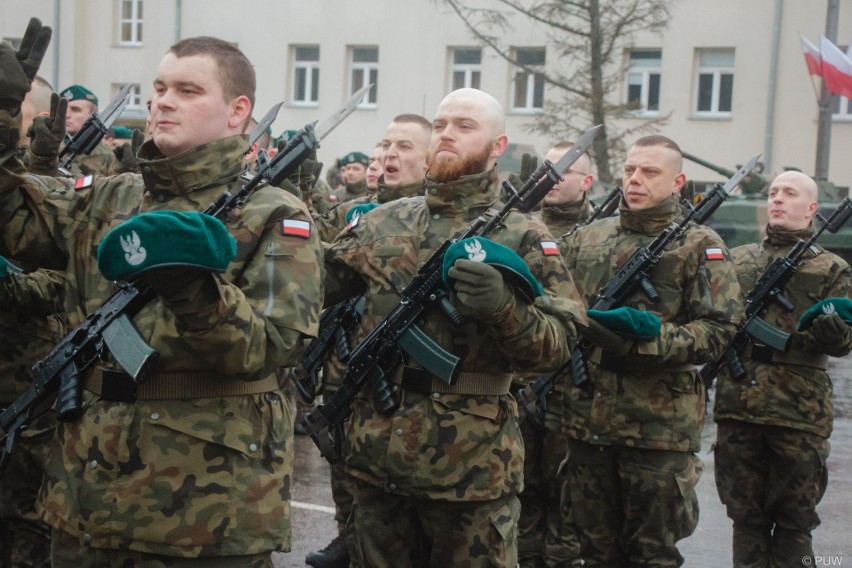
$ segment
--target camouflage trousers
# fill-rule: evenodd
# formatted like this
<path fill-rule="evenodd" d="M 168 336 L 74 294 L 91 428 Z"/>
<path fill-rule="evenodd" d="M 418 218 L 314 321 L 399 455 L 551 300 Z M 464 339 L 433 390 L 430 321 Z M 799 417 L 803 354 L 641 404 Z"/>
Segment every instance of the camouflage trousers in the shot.
<path fill-rule="evenodd" d="M 508 496 L 490 501 L 451 502 L 416 499 L 390 494 L 357 480 L 352 518 L 354 522 L 355 547 L 352 565 L 361 567 L 436 568 L 511 568 L 517 565 L 517 525 L 520 509 L 518 497 Z"/>
<path fill-rule="evenodd" d="M 33 424 L 21 433 L 17 439 L 13 450 L 9 455 L 5 470 L 0 475 L 0 568 L 25 568 L 46 567 L 50 565 L 50 528 L 41 521 L 36 511 L 36 504 L 48 451 L 54 440 L 54 418 L 50 412 L 36 419 Z"/>
<path fill-rule="evenodd" d="M 227 568 L 274 568 L 270 552 L 243 556 L 212 558 L 190 558 L 170 557 L 147 553 L 126 550 L 104 549 L 94 549 L 86 545 L 76 537 L 53 528 L 51 552 L 52 568 Z"/>
<path fill-rule="evenodd" d="M 783 427 L 753 424 L 731 420 L 723 420 L 718 423 L 715 450 L 715 464 L 716 484 L 721 501 L 726 505 L 728 515 L 733 521 L 733 564 L 739 568 L 797 566 L 808 565 L 801 560 L 809 557 L 810 565 L 814 565 L 811 531 L 820 525 L 816 507 L 827 488 L 827 474 L 826 461 L 831 447 L 828 440 L 814 434 Z"/>
<path fill-rule="evenodd" d="M 587 567 L 602 566 L 609 568 L 627 566 L 679 567 L 684 561 L 675 544 L 692 533 L 697 526 L 699 511 L 695 489 L 703 469 L 703 463 L 694 453 L 613 446 L 596 446 L 569 439 L 569 455 L 567 483 L 570 494 L 573 520 L 581 542 L 581 555 Z"/>
<path fill-rule="evenodd" d="M 570 496 L 564 489 L 565 472 L 566 466 L 560 467 L 567 454 L 567 438 L 562 432 L 544 428 L 537 428 L 528 420 L 523 417 L 520 422 L 525 448 L 524 475 L 524 490 L 518 495 L 521 505 L 521 514 L 518 526 L 518 549 L 520 568 L 536 568 L 541 567 L 554 568 L 580 565 L 579 541 L 570 520 Z"/>

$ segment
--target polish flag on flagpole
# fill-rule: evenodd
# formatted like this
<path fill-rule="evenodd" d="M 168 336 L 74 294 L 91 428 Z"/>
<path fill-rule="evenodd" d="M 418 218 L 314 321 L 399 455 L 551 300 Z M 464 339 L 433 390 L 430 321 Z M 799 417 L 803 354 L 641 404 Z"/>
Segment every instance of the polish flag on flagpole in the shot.
<path fill-rule="evenodd" d="M 827 89 L 834 94 L 846 97 L 852 100 L 852 60 L 848 56 L 829 40 L 823 36 L 820 36 L 820 49 L 822 57 L 822 75 Z"/>
<path fill-rule="evenodd" d="M 809 74 L 815 76 L 822 76 L 822 64 L 820 50 L 814 45 L 802 36 L 800 34 L 800 40 L 804 53 Z"/>

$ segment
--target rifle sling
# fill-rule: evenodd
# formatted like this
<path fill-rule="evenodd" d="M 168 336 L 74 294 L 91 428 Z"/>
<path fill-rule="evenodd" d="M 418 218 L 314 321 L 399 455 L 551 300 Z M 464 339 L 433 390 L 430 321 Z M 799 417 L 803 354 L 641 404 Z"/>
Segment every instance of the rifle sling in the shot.
<path fill-rule="evenodd" d="M 155 373 L 147 380 L 138 386 L 131 376 L 125 372 L 95 367 L 85 381 L 85 388 L 107 400 L 126 402 L 141 400 L 212 398 L 256 394 L 278 390 L 279 384 L 275 373 L 259 381 L 243 381 L 228 375 L 214 372 L 173 372 Z"/>
<path fill-rule="evenodd" d="M 779 351 L 769 346 L 750 344 L 743 351 L 742 355 L 755 361 L 763 363 L 793 365 L 803 366 L 817 369 L 825 371 L 828 367 L 828 356 L 825 354 L 820 354 L 791 349 L 786 352 Z"/>
<path fill-rule="evenodd" d="M 423 394 L 454 394 L 483 396 L 488 395 L 501 395 L 508 394 L 511 385 L 512 373 L 501 374 L 466 372 L 460 372 L 457 379 L 452 386 L 439 379 L 434 378 L 432 374 L 423 369 L 407 366 L 403 366 L 394 376 L 393 382 L 405 390 L 417 392 Z"/>

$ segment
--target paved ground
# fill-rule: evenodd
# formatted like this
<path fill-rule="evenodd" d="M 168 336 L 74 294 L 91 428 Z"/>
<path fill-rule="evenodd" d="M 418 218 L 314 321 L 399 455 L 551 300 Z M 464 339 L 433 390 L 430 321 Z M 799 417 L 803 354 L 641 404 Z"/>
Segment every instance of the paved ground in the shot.
<path fill-rule="evenodd" d="M 836 417 L 829 463 L 829 482 L 827 492 L 818 508 L 823 524 L 814 532 L 816 566 L 852 566 L 852 355 L 840 360 L 832 360 L 830 373 L 834 380 Z M 311 441 L 303 436 L 296 436 L 296 465 L 293 510 L 293 552 L 277 555 L 274 562 L 278 568 L 303 567 L 306 554 L 327 544 L 336 534 L 333 516 L 333 508 L 328 481 L 328 468 Z M 709 421 L 704 433 L 704 451 L 701 456 L 705 463 L 705 472 L 698 486 L 701 510 L 700 523 L 695 533 L 679 545 L 686 559 L 685 566 L 689 568 L 731 568 L 731 526 L 716 492 L 712 454 L 706 453 L 715 437 L 715 426 Z"/>

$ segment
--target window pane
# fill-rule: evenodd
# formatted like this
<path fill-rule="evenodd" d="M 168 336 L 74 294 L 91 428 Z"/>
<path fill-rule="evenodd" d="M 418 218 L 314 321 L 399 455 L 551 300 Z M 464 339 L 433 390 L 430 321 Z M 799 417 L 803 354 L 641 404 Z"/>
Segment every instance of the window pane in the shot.
<path fill-rule="evenodd" d="M 358 63 L 363 62 L 374 63 L 378 62 L 378 48 L 353 48 L 353 62 Z"/>
<path fill-rule="evenodd" d="M 721 74 L 719 100 L 719 106 L 718 110 L 721 112 L 730 112 L 732 109 L 732 100 L 733 74 L 727 73 Z"/>
<path fill-rule="evenodd" d="M 480 72 L 478 71 L 473 71 L 471 74 L 471 84 L 470 86 L 475 89 L 479 89 L 480 87 Z"/>
<path fill-rule="evenodd" d="M 142 23 L 140 22 L 137 27 L 137 36 L 136 40 L 140 42 L 141 42 L 143 38 L 142 34 L 143 28 Z"/>
<path fill-rule="evenodd" d="M 355 68 L 357 69 L 353 69 L 352 80 L 352 91 L 353 93 L 364 85 L 364 70 L 360 68 Z"/>
<path fill-rule="evenodd" d="M 846 113 L 852 115 L 852 99 L 848 99 L 850 100 L 847 100 L 846 111 Z"/>
<path fill-rule="evenodd" d="M 306 101 L 306 91 L 307 87 L 306 82 L 306 68 L 295 68 L 295 89 L 294 98 L 298 101 Z"/>
<path fill-rule="evenodd" d="M 123 0 L 121 10 L 121 18 L 126 20 L 132 18 L 132 2 L 129 0 Z"/>
<path fill-rule="evenodd" d="M 378 69 L 371 69 L 369 73 L 369 80 L 372 85 L 368 95 L 368 102 L 373 103 L 377 102 Z"/>
<path fill-rule="evenodd" d="M 713 79 L 713 74 L 699 74 L 698 95 L 697 111 L 712 111 L 712 103 Z"/>
<path fill-rule="evenodd" d="M 452 89 L 455 90 L 465 87 L 465 73 L 461 71 L 453 71 Z"/>
<path fill-rule="evenodd" d="M 456 49 L 454 52 L 454 64 L 481 64 L 481 49 Z"/>
<path fill-rule="evenodd" d="M 515 74 L 515 85 L 514 106 L 517 108 L 525 108 L 527 105 L 527 99 L 526 95 L 527 87 L 527 80 L 528 74 L 524 72 Z"/>
<path fill-rule="evenodd" d="M 313 102 L 318 102 L 319 73 L 319 69 L 313 67 L 311 77 L 312 77 L 311 86 L 311 96 L 310 100 Z"/>
<path fill-rule="evenodd" d="M 137 17 L 138 19 L 142 19 L 143 15 L 143 0 L 138 0 L 137 5 Z"/>
<path fill-rule="evenodd" d="M 699 62 L 700 66 L 725 67 L 732 67 L 734 64 L 734 50 L 701 50 L 699 56 Z"/>
<path fill-rule="evenodd" d="M 123 23 L 121 26 L 121 40 L 125 42 L 132 41 L 132 25 L 129 23 Z"/>
<path fill-rule="evenodd" d="M 536 75 L 534 81 L 534 91 L 533 108 L 543 108 L 544 88 L 545 83 L 543 77 L 539 75 Z"/>
<path fill-rule="evenodd" d="M 630 52 L 630 63 L 631 67 L 661 67 L 661 52 L 656 50 L 652 51 L 636 50 Z"/>
<path fill-rule="evenodd" d="M 319 61 L 319 47 L 296 47 L 296 61 Z"/>
<path fill-rule="evenodd" d="M 649 87 L 647 109 L 649 111 L 659 111 L 659 100 L 661 77 L 660 73 L 651 73 L 649 76 Z"/>
<path fill-rule="evenodd" d="M 517 59 L 520 64 L 528 66 L 543 65 L 545 62 L 545 51 L 542 49 L 521 49 L 517 51 Z"/>
<path fill-rule="evenodd" d="M 629 109 L 641 109 L 641 84 L 629 84 L 628 87 L 628 97 L 627 101 Z"/>

